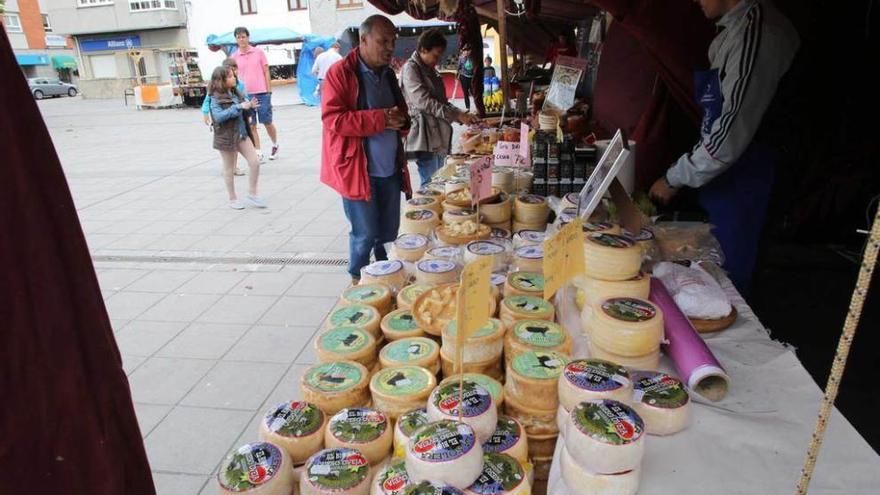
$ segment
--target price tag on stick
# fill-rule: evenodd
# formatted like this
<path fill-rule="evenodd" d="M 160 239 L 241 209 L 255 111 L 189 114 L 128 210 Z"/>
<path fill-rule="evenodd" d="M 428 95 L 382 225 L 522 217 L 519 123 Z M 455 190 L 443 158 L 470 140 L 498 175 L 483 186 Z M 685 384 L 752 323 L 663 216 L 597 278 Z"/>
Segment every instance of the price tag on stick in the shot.
<path fill-rule="evenodd" d="M 473 162 L 469 167 L 470 173 L 470 189 L 473 205 L 478 205 L 481 200 L 490 196 L 492 189 L 492 159 L 489 157 L 484 157 Z"/>
<path fill-rule="evenodd" d="M 577 218 L 564 227 L 552 237 L 544 241 L 544 274 L 545 280 L 544 299 L 549 300 L 569 280 L 584 273 L 583 233 L 581 220 Z"/>
<path fill-rule="evenodd" d="M 491 278 L 491 260 L 488 256 L 481 258 L 465 266 L 461 276 L 457 305 L 457 325 L 456 346 L 457 350 L 456 367 L 459 373 L 459 403 L 463 402 L 464 351 L 466 339 L 488 323 L 489 317 L 489 305 Z M 461 415 L 462 407 L 460 411 L 459 421 L 463 419 Z"/>

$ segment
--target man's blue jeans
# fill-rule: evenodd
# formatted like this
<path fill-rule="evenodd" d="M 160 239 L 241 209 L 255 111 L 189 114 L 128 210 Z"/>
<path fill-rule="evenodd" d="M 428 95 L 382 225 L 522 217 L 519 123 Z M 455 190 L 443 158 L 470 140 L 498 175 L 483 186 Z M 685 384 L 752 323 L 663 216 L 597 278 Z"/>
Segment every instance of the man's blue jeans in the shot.
<path fill-rule="evenodd" d="M 431 181 L 431 177 L 443 166 L 444 160 L 443 156 L 437 153 L 429 152 L 416 152 L 416 161 L 421 182 L 421 187 L 423 187 Z"/>
<path fill-rule="evenodd" d="M 370 177 L 371 199 L 367 201 L 356 201 L 343 198 L 344 211 L 351 225 L 349 237 L 349 274 L 355 278 L 360 278 L 361 269 L 370 263 L 371 251 L 375 254 L 376 260 L 387 260 L 387 254 L 383 244 L 393 241 L 397 238 L 400 220 L 400 200 L 402 188 L 400 173 L 386 178 Z"/>

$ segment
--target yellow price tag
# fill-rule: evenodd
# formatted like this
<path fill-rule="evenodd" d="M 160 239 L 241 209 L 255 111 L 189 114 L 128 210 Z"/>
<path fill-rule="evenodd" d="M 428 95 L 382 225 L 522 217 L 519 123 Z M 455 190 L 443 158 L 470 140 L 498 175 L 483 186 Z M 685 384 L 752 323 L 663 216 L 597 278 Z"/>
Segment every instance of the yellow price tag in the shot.
<path fill-rule="evenodd" d="M 489 299 L 491 295 L 490 289 L 491 283 L 491 258 L 483 257 L 465 266 L 461 278 L 461 284 L 458 293 L 458 307 L 457 338 L 459 342 L 458 349 L 463 349 L 464 339 L 486 325 L 489 319 Z"/>
<path fill-rule="evenodd" d="M 567 281 L 576 276 L 583 274 L 585 265 L 583 251 L 583 241 L 582 222 L 577 218 L 565 226 L 554 236 L 544 241 L 544 265 L 543 269 L 545 281 L 544 296 L 545 300 L 549 300 Z"/>

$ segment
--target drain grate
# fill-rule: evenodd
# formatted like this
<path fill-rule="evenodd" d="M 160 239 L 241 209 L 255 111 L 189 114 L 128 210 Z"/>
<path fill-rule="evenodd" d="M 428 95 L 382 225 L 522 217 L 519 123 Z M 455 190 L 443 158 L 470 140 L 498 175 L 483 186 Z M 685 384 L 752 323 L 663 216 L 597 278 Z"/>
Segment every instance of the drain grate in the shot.
<path fill-rule="evenodd" d="M 177 263 L 229 264 L 250 265 L 298 265 L 321 266 L 346 266 L 349 260 L 343 258 L 323 256 L 316 253 L 300 253 L 293 255 L 265 256 L 220 256 L 184 255 L 92 255 L 92 261 L 97 262 Z"/>

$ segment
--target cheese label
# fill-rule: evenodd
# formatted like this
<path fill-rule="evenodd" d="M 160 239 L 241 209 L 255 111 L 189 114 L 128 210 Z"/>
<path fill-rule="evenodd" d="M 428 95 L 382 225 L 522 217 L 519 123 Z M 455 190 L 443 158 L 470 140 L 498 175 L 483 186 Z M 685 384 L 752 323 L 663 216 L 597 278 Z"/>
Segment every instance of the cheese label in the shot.
<path fill-rule="evenodd" d="M 523 434 L 520 425 L 514 420 L 508 417 L 500 416 L 498 420 L 495 432 L 482 445 L 484 453 L 504 453 L 516 445 L 521 439 Z"/>
<path fill-rule="evenodd" d="M 595 233 L 588 236 L 588 239 L 592 242 L 606 247 L 617 248 L 629 248 L 635 245 L 634 241 L 626 237 L 618 235 L 603 233 Z"/>
<path fill-rule="evenodd" d="M 543 245 L 535 245 L 533 246 L 524 246 L 516 249 L 515 253 L 518 257 L 531 260 L 535 260 L 542 259 L 544 255 Z"/>
<path fill-rule="evenodd" d="M 566 364 L 567 358 L 562 354 L 554 352 L 532 351 L 528 351 L 515 357 L 511 365 L 514 371 L 523 376 L 535 379 L 555 379 L 560 376 Z"/>
<path fill-rule="evenodd" d="M 565 341 L 565 331 L 557 324 L 543 320 L 526 320 L 515 323 L 513 331 L 515 338 L 520 342 L 533 347 L 542 347 L 555 348 L 562 345 Z"/>
<path fill-rule="evenodd" d="M 485 241 L 476 241 L 468 244 L 467 247 L 468 251 L 476 255 L 487 256 L 492 256 L 500 254 L 504 252 L 504 248 L 500 245 L 493 242 Z"/>
<path fill-rule="evenodd" d="M 638 371 L 633 373 L 634 390 L 633 395 L 634 401 L 655 407 L 666 409 L 676 409 L 685 406 L 689 401 L 689 396 L 682 383 L 679 379 L 663 373 Z"/>
<path fill-rule="evenodd" d="M 388 288 L 381 284 L 368 284 L 361 286 L 355 286 L 344 291 L 343 295 L 343 299 L 348 302 L 369 304 L 378 300 L 388 295 L 390 291 Z"/>
<path fill-rule="evenodd" d="M 454 217 L 469 217 L 474 215 L 477 213 L 473 210 L 465 208 L 460 210 L 452 210 L 445 212 L 445 214 Z"/>
<path fill-rule="evenodd" d="M 546 238 L 546 233 L 544 232 L 533 230 L 522 230 L 517 234 L 523 241 L 535 243 L 542 243 Z"/>
<path fill-rule="evenodd" d="M 476 437 L 473 429 L 465 423 L 459 423 L 451 421 L 439 421 L 427 425 L 416 432 L 410 439 L 410 448 L 411 454 L 421 461 L 436 463 L 453 461 L 460 458 L 472 450 L 476 444 Z"/>
<path fill-rule="evenodd" d="M 410 366 L 387 368 L 379 372 L 373 379 L 373 386 L 381 393 L 392 396 L 406 396 L 421 393 L 428 390 L 430 383 L 430 376 L 428 371 L 423 368 Z"/>
<path fill-rule="evenodd" d="M 520 201 L 524 203 L 529 204 L 538 205 L 543 204 L 547 201 L 544 197 L 536 195 L 524 195 L 519 198 Z"/>
<path fill-rule="evenodd" d="M 415 431 L 429 422 L 427 415 L 426 408 L 419 408 L 407 412 L 399 417 L 396 424 L 398 429 L 402 432 L 404 436 L 408 438 L 412 436 Z"/>
<path fill-rule="evenodd" d="M 326 351 L 338 354 L 354 353 L 365 348 L 369 340 L 367 334 L 361 329 L 357 327 L 336 327 L 319 336 L 319 345 Z"/>
<path fill-rule="evenodd" d="M 391 331 L 409 333 L 418 330 L 418 327 L 410 310 L 403 310 L 394 313 L 388 320 L 388 327 Z"/>
<path fill-rule="evenodd" d="M 510 311 L 533 315 L 543 315 L 552 311 L 552 306 L 541 298 L 533 296 L 514 296 L 505 299 L 503 302 Z"/>
<path fill-rule="evenodd" d="M 510 231 L 500 228 L 492 228 L 490 235 L 491 238 L 502 239 L 508 239 L 510 236 Z"/>
<path fill-rule="evenodd" d="M 356 450 L 345 448 L 323 450 L 313 456 L 308 462 L 304 474 L 311 484 L 322 490 L 331 491 L 343 491 L 352 489 L 367 480 L 370 470 L 370 465 L 364 456 Z"/>
<path fill-rule="evenodd" d="M 595 440 L 612 445 L 623 445 L 635 442 L 643 435 L 645 428 L 642 418 L 633 410 L 624 404 L 613 400 L 594 400 L 580 403 L 572 414 L 575 425 L 579 431 Z"/>
<path fill-rule="evenodd" d="M 483 470 L 469 490 L 480 495 L 499 495 L 514 491 L 525 479 L 525 473 L 520 463 L 509 455 L 489 453 L 484 455 Z"/>
<path fill-rule="evenodd" d="M 515 272 L 510 274 L 508 279 L 511 286 L 518 290 L 528 292 L 543 293 L 545 282 L 543 274 L 532 272 L 520 271 L 522 272 Z"/>
<path fill-rule="evenodd" d="M 403 270 L 403 264 L 397 260 L 390 260 L 386 261 L 379 261 L 371 264 L 364 268 L 364 272 L 368 275 L 378 277 L 394 274 L 402 270 Z"/>
<path fill-rule="evenodd" d="M 413 250 L 423 248 L 428 245 L 428 239 L 424 235 L 418 234 L 403 234 L 396 239 L 395 244 L 398 248 L 406 250 Z M 425 198 L 421 198 L 428 201 L 433 201 L 433 200 Z M 417 199 L 410 201 L 416 201 Z"/>
<path fill-rule="evenodd" d="M 410 305 L 422 294 L 433 288 L 429 285 L 425 284 L 415 284 L 406 287 L 401 291 L 400 296 L 402 300 Z"/>
<path fill-rule="evenodd" d="M 366 408 L 348 408 L 340 411 L 331 418 L 328 424 L 329 431 L 336 439 L 346 443 L 368 443 L 377 439 L 388 429 L 388 422 L 386 416 L 381 412 Z"/>
<path fill-rule="evenodd" d="M 417 484 L 412 485 L 405 490 L 405 495 L 463 495 L 462 491 L 454 487 L 448 485 L 427 481 L 423 481 Z"/>
<path fill-rule="evenodd" d="M 567 381 L 579 389 L 597 392 L 608 392 L 621 389 L 630 383 L 628 372 L 624 367 L 607 361 L 592 359 L 580 359 L 567 364 L 562 374 Z"/>
<path fill-rule="evenodd" d="M 354 304 L 337 309 L 330 315 L 330 322 L 332 327 L 347 326 L 353 326 L 362 327 L 367 324 L 372 320 L 379 317 L 376 309 L 368 305 Z"/>
<path fill-rule="evenodd" d="M 416 221 L 425 221 L 433 219 L 435 217 L 435 213 L 433 211 L 424 209 L 418 210 L 412 210 L 405 213 L 405 217 L 409 220 Z"/>
<path fill-rule="evenodd" d="M 326 392 L 342 392 L 352 388 L 364 379 L 361 369 L 351 363 L 345 362 L 333 362 L 331 363 L 326 363 L 313 367 L 306 376 L 306 382 L 311 387 Z"/>
<path fill-rule="evenodd" d="M 428 251 L 429 255 L 436 258 L 455 258 L 460 254 L 459 248 L 446 246 L 444 247 L 440 247 L 434 248 Z"/>
<path fill-rule="evenodd" d="M 649 303 L 637 299 L 627 298 L 613 298 L 605 301 L 601 306 L 603 310 L 607 315 L 619 320 L 627 322 L 644 322 L 653 319 L 657 313 L 656 309 Z"/>
<path fill-rule="evenodd" d="M 282 403 L 268 412 L 264 418 L 265 425 L 269 431 L 282 436 L 294 438 L 306 437 L 317 432 L 323 424 L 324 418 L 323 412 L 316 406 L 307 402 L 297 401 Z"/>
<path fill-rule="evenodd" d="M 565 195 L 564 200 L 570 204 L 579 205 L 580 200 L 579 193 L 569 193 Z"/>
<path fill-rule="evenodd" d="M 490 318 L 485 325 L 484 325 L 468 338 L 481 338 L 490 336 L 499 333 L 501 329 L 501 322 L 495 318 Z M 447 332 L 451 338 L 457 335 L 457 322 L 454 320 L 449 323 L 447 327 Z"/>
<path fill-rule="evenodd" d="M 562 210 L 558 216 L 560 223 L 566 224 L 571 222 L 578 217 L 578 212 L 577 208 L 570 207 Z"/>
<path fill-rule="evenodd" d="M 457 269 L 457 264 L 452 261 L 444 259 L 434 259 L 430 260 L 425 260 L 421 261 L 417 264 L 418 270 L 428 273 L 436 273 L 434 274 L 447 273 Z"/>
<path fill-rule="evenodd" d="M 402 495 L 407 487 L 411 485 L 411 481 L 406 470 L 404 459 L 397 459 L 392 461 L 379 473 L 377 483 L 384 495 Z"/>
<path fill-rule="evenodd" d="M 433 340 L 422 338 L 408 338 L 395 341 L 384 347 L 382 353 L 389 360 L 405 364 L 414 361 L 420 361 L 434 354 L 437 344 Z"/>
<path fill-rule="evenodd" d="M 653 240 L 655 237 L 654 233 L 650 229 L 642 228 L 638 235 L 632 234 L 629 230 L 624 230 L 624 233 L 630 238 L 637 242 L 641 242 Z"/>
<path fill-rule="evenodd" d="M 463 393 L 459 393 L 460 386 L 459 381 L 455 380 L 439 386 L 432 394 L 432 399 L 435 406 L 445 415 L 458 417 L 460 413 L 464 417 L 470 418 L 481 415 L 493 407 L 491 395 L 487 389 L 475 382 L 468 380 L 463 380 Z"/>
<path fill-rule="evenodd" d="M 507 276 L 503 273 L 496 272 L 491 274 L 490 279 L 491 284 L 495 286 L 501 286 L 507 281 Z"/>
<path fill-rule="evenodd" d="M 425 187 L 427 188 L 422 188 L 418 190 L 417 190 L 415 194 L 420 196 L 433 197 L 440 196 L 443 194 L 440 192 L 432 189 Z"/>
<path fill-rule="evenodd" d="M 239 448 L 228 457 L 218 475 L 218 481 L 224 489 L 237 492 L 242 492 L 256 488 L 268 482 L 278 474 L 282 465 L 282 453 L 278 447 L 268 442 L 260 442 L 245 445 Z"/>
<path fill-rule="evenodd" d="M 418 198 L 413 198 L 407 201 L 407 205 L 418 206 L 425 206 L 430 205 L 436 203 L 436 199 L 428 197 L 416 197 Z"/>
<path fill-rule="evenodd" d="M 587 222 L 582 225 L 583 232 L 591 233 L 607 231 L 613 228 L 612 224 L 606 222 L 602 222 L 596 223 Z"/>

